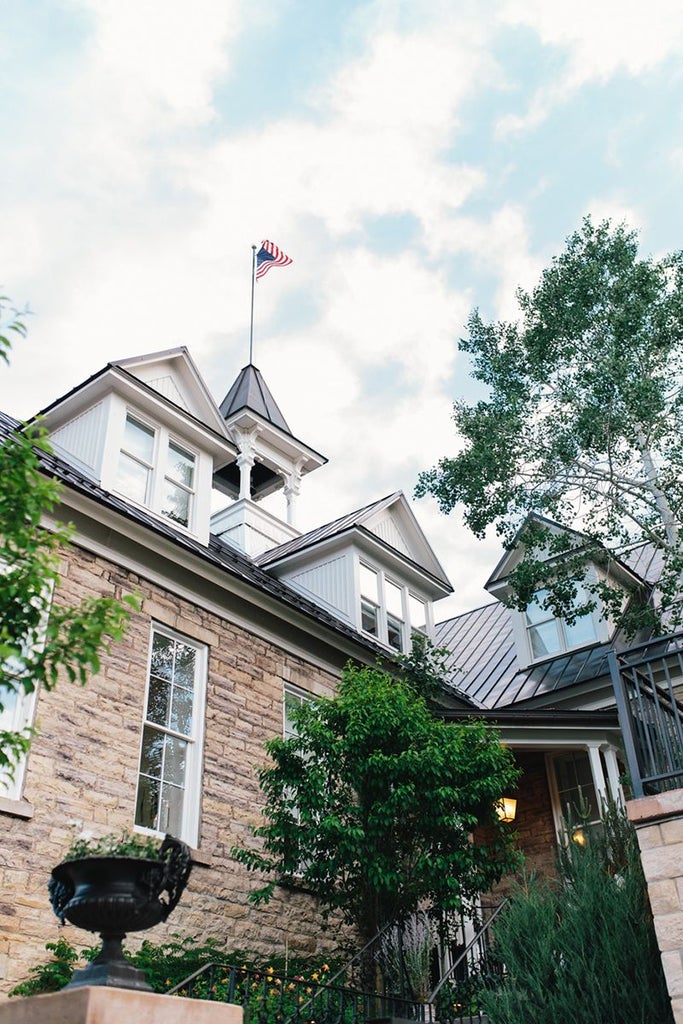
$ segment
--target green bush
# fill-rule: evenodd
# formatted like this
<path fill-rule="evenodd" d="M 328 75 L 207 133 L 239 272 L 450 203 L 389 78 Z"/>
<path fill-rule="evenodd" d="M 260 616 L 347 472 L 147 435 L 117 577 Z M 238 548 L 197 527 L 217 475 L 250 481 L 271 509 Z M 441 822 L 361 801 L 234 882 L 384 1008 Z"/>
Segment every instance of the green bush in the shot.
<path fill-rule="evenodd" d="M 79 953 L 64 938 L 60 938 L 56 943 L 48 942 L 45 948 L 53 954 L 47 962 L 32 967 L 29 971 L 29 979 L 13 988 L 9 994 L 11 996 L 29 996 L 57 991 L 64 987 L 70 981 L 77 962 L 79 958 Z"/>
<path fill-rule="evenodd" d="M 270 957 L 238 949 L 226 950 L 215 938 L 199 943 L 195 938 L 176 934 L 170 941 L 158 944 L 145 939 L 137 952 L 125 951 L 126 955 L 134 966 L 144 971 L 148 982 L 154 991 L 164 993 L 178 985 L 203 966 L 211 964 L 227 967 L 231 965 L 259 972 L 261 977 L 255 990 L 255 998 L 262 999 L 261 989 L 271 995 L 270 988 L 276 989 L 285 976 L 301 981 L 310 979 L 311 984 L 323 984 L 337 969 L 340 963 L 321 957 L 292 957 L 279 954 Z M 52 953 L 52 958 L 29 969 L 29 978 L 12 989 L 10 996 L 28 996 L 57 991 L 67 985 L 81 960 L 88 962 L 98 953 L 99 946 L 89 948 L 79 953 L 63 936 L 55 943 L 47 943 L 45 948 Z M 201 982 L 194 988 L 192 994 L 194 998 L 223 998 L 227 989 L 225 980 L 226 972 L 217 971 L 214 980 L 218 981 L 212 992 Z M 269 989 L 269 979 L 274 979 Z M 241 990 L 235 994 L 241 998 Z"/>
<path fill-rule="evenodd" d="M 568 842 L 560 860 L 560 877 L 556 884 L 530 879 L 513 894 L 509 906 L 494 927 L 493 954 L 505 967 L 505 979 L 499 986 L 482 994 L 482 1004 L 492 1024 L 566 1024 L 567 1020 L 579 1019 L 607 1024 L 669 1024 L 673 1019 L 658 949 L 635 834 L 622 812 L 613 807 L 606 809 L 602 830 L 590 833 L 584 848 Z"/>

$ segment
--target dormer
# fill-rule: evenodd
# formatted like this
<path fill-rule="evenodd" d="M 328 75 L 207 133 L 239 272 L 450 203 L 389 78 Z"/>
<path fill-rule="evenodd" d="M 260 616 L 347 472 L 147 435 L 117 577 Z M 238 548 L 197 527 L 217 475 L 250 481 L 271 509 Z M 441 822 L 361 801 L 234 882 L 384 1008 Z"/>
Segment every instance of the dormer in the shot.
<path fill-rule="evenodd" d="M 452 593 L 452 587 L 417 522 L 403 493 L 397 492 L 264 554 L 257 561 L 271 573 L 352 627 L 391 650 L 407 652 L 410 648 L 412 634 L 417 632 L 432 637 L 434 626 L 433 602 Z"/>
<path fill-rule="evenodd" d="M 104 488 L 208 545 L 213 475 L 237 458 L 237 451 L 219 411 L 186 348 L 182 347 L 111 363 L 40 413 L 55 451 Z"/>
<path fill-rule="evenodd" d="M 616 626 L 599 597 L 588 589 L 602 580 L 623 591 L 625 605 L 631 596 L 642 588 L 643 580 L 626 565 L 617 559 L 611 558 L 608 572 L 595 561 L 587 560 L 583 585 L 578 585 L 573 606 L 578 609 L 590 599 L 595 602 L 595 609 L 569 622 L 570 617 L 557 616 L 550 605 L 548 590 L 540 585 L 532 600 L 524 610 L 509 608 L 519 668 L 524 668 L 553 658 L 565 653 L 609 642 L 613 638 Z M 523 526 L 518 535 L 518 541 L 504 555 L 485 584 L 485 589 L 499 600 L 505 602 L 513 596 L 509 578 L 524 557 Z M 582 549 L 589 539 L 580 533 L 535 515 L 534 520 L 552 536 L 562 536 L 575 549 Z M 547 553 L 548 563 L 563 556 Z"/>

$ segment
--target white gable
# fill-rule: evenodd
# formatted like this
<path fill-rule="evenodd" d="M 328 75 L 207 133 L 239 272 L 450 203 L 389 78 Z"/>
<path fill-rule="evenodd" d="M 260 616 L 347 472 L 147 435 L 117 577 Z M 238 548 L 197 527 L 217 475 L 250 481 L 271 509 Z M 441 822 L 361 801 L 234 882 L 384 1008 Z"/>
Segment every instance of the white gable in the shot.
<path fill-rule="evenodd" d="M 395 516 L 389 513 L 368 526 L 369 530 L 390 546 L 408 557 L 414 558 L 408 542 L 400 529 L 400 525 Z"/>

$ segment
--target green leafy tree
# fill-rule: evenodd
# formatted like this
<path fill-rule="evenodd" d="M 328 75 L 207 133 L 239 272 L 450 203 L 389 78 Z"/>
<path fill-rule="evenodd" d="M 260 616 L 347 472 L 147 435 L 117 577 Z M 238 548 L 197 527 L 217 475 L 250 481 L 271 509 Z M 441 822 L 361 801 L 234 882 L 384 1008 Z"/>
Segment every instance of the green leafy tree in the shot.
<path fill-rule="evenodd" d="M 419 907 L 448 911 L 462 908 L 518 863 L 510 831 L 498 821 L 494 806 L 505 791 L 514 787 L 519 775 L 510 752 L 501 746 L 496 734 L 479 721 L 463 725 L 447 724 L 434 717 L 425 698 L 409 683 L 410 669 L 405 662 L 402 680 L 379 668 L 345 667 L 337 696 L 302 703 L 296 712 L 297 737 L 271 739 L 266 748 L 273 762 L 259 772 L 265 803 L 265 823 L 252 830 L 262 841 L 260 848 L 234 848 L 233 855 L 249 868 L 270 874 L 271 881 L 251 894 L 254 901 L 269 900 L 277 883 L 299 885 L 319 896 L 325 913 L 336 910 L 368 940 L 386 923 L 405 919 Z"/>
<path fill-rule="evenodd" d="M 516 322 L 485 323 L 477 310 L 469 317 L 469 335 L 459 346 L 472 357 L 474 379 L 488 389 L 488 397 L 474 403 L 457 402 L 453 411 L 461 449 L 418 478 L 417 495 L 434 494 L 445 513 L 462 504 L 467 525 L 480 538 L 493 525 L 507 547 L 523 541 L 524 557 L 510 580 L 519 607 L 524 607 L 539 587 L 549 588 L 551 610 L 569 617 L 588 558 L 606 564 L 611 555 L 637 543 L 647 542 L 660 552 L 664 567 L 659 584 L 660 604 L 676 623 L 683 617 L 677 606 L 683 568 L 681 517 L 683 509 L 683 252 L 675 252 L 660 260 L 639 258 L 637 234 L 607 221 L 596 226 L 587 218 L 530 292 L 518 291 L 521 318 Z M 587 613 L 599 595 L 616 618 L 622 615 L 623 593 L 603 579 L 591 584 L 578 612 Z M 649 611 L 633 606 L 624 624 L 628 630 L 654 622 Z M 581 531 L 556 533 L 546 519 Z"/>
<path fill-rule="evenodd" d="M 45 524 L 59 504 L 61 490 L 58 482 L 46 475 L 41 465 L 41 455 L 52 453 L 44 431 L 39 425 L 24 425 L 11 431 L 0 441 L 0 714 L 11 708 L 21 692 L 30 693 L 40 685 L 51 690 L 62 673 L 70 680 L 84 683 L 90 673 L 100 670 L 100 654 L 110 641 L 120 639 L 131 608 L 137 606 L 136 598 L 129 594 L 120 601 L 114 598 L 87 598 L 75 606 L 52 604 L 52 594 L 59 581 L 59 559 L 72 534 L 69 527 L 56 523 Z M 10 774 L 30 747 L 31 729 L 0 729 L 0 774 Z M 13 338 L 25 336 L 25 315 L 10 309 L 6 299 L 0 298 L 0 356 L 6 363 Z"/>

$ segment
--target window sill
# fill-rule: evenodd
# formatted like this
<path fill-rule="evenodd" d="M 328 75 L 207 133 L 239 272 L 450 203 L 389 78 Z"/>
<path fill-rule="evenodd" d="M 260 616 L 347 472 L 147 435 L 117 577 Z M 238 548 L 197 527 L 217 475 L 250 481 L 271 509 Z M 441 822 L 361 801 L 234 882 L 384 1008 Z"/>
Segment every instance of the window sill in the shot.
<path fill-rule="evenodd" d="M 190 850 L 192 864 L 201 867 L 213 867 L 213 860 L 210 855 L 201 850 L 191 847 Z"/>
<path fill-rule="evenodd" d="M 34 814 L 34 809 L 32 804 L 25 800 L 21 799 L 11 799 L 0 796 L 0 814 L 4 814 L 28 820 L 32 818 Z"/>

